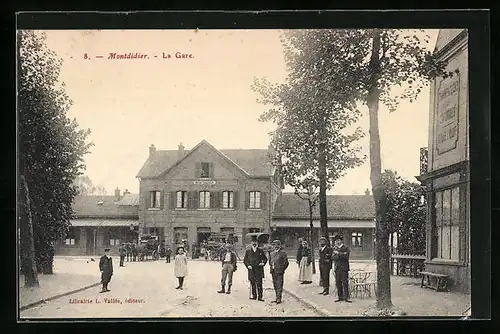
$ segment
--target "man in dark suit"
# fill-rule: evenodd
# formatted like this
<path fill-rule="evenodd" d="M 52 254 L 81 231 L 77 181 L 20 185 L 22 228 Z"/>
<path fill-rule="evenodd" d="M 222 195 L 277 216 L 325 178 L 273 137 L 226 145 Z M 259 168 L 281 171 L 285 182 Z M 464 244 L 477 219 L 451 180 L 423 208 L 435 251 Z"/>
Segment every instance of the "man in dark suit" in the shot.
<path fill-rule="evenodd" d="M 319 266 L 321 282 L 323 289 L 324 290 L 318 294 L 329 295 L 330 281 L 330 271 L 332 267 L 332 250 L 327 241 L 326 237 L 321 237 L 319 243 L 320 243 L 319 256 Z"/>
<path fill-rule="evenodd" d="M 273 243 L 275 250 L 271 253 L 270 258 L 270 270 L 276 295 L 276 300 L 272 302 L 279 304 L 282 302 L 282 295 L 284 280 L 284 274 L 289 264 L 289 262 L 286 254 L 281 248 L 281 243 L 279 240 L 275 240 Z"/>
<path fill-rule="evenodd" d="M 222 289 L 217 292 L 222 293 L 230 294 L 231 292 L 232 280 L 233 274 L 237 269 L 237 259 L 236 255 L 232 249 L 232 245 L 227 243 L 224 255 L 223 253 L 222 268 L 222 274 L 221 283 Z M 228 279 L 228 286 L 227 291 L 225 290 L 226 278 Z"/>
<path fill-rule="evenodd" d="M 110 291 L 108 288 L 108 284 L 110 281 L 113 274 L 113 268 L 112 259 L 109 254 L 110 250 L 110 248 L 105 248 L 105 254 L 100 258 L 99 267 L 101 274 L 101 282 L 103 286 L 101 292 L 106 292 Z"/>
<path fill-rule="evenodd" d="M 336 285 L 338 294 L 338 298 L 335 302 L 345 301 L 346 302 L 351 302 L 349 299 L 348 274 L 349 272 L 349 259 L 350 251 L 348 247 L 343 244 L 343 239 L 341 235 L 334 236 L 334 246 L 332 259 L 333 259 L 335 265 L 334 268 Z"/>
<path fill-rule="evenodd" d="M 258 298 L 259 301 L 263 301 L 263 291 L 262 280 L 264 276 L 264 270 L 263 268 L 267 262 L 267 258 L 264 253 L 262 249 L 258 247 L 257 236 L 253 236 L 251 241 L 252 243 L 250 249 L 246 250 L 245 255 L 243 261 L 248 270 L 248 280 L 250 280 L 252 297 L 250 299 L 254 300 Z"/>

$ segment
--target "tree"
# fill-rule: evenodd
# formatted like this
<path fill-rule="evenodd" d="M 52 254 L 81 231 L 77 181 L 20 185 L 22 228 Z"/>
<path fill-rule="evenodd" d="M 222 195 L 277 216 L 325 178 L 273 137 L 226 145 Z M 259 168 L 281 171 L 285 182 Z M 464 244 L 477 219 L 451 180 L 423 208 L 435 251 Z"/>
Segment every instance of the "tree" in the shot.
<path fill-rule="evenodd" d="M 84 168 L 83 158 L 92 144 L 85 142 L 91 130 L 79 130 L 77 121 L 69 119 L 66 114 L 71 105 L 71 101 L 65 92 L 64 84 L 59 84 L 58 80 L 62 61 L 46 45 L 46 34 L 31 31 L 18 31 L 17 38 L 18 93 L 17 97 L 18 113 L 18 150 L 19 174 L 25 181 L 30 193 L 33 233 L 36 257 L 37 271 L 46 274 L 52 273 L 52 264 L 54 252 L 54 242 L 67 234 L 73 213 L 71 204 L 77 192 L 74 181 Z M 20 225 L 20 249 L 22 272 L 28 275 L 30 266 L 29 255 L 29 218 L 27 210 L 21 210 Z M 26 199 L 20 196 L 20 207 L 27 208 Z"/>
<path fill-rule="evenodd" d="M 355 45 L 332 43 L 338 36 L 347 34 L 356 39 L 356 30 L 329 31 L 319 30 L 285 32 L 282 37 L 285 59 L 288 71 L 288 76 L 285 84 L 274 84 L 265 79 L 255 79 L 252 89 L 259 94 L 258 102 L 269 106 L 268 110 L 261 115 L 260 121 L 270 121 L 276 124 L 276 130 L 271 133 L 273 145 L 280 158 L 278 162 L 287 176 L 286 183 L 297 189 L 302 189 L 304 180 L 318 182 L 319 190 L 320 222 L 322 236 L 328 237 L 326 198 L 326 191 L 332 187 L 338 179 L 345 175 L 346 171 L 363 163 L 363 158 L 357 157 L 361 148 L 355 144 L 364 134 L 359 128 L 351 129 L 361 113 L 356 109 L 357 87 L 348 86 L 345 90 L 340 84 L 346 75 L 356 80 L 361 80 L 362 73 L 350 65 L 356 61 Z"/>
<path fill-rule="evenodd" d="M 379 105 L 381 101 L 391 112 L 397 109 L 399 102 L 403 99 L 407 99 L 411 102 L 416 99 L 424 86 L 428 86 L 430 80 L 440 75 L 446 76 L 451 74 L 444 72 L 444 63 L 440 62 L 432 53 L 423 47 L 422 38 L 418 35 L 424 32 L 393 30 L 373 29 L 369 30 L 359 30 L 359 37 L 350 41 L 358 47 L 354 50 L 358 55 L 350 66 L 364 73 L 360 78 L 351 78 L 345 75 L 341 85 L 355 87 L 359 90 L 355 97 L 369 108 L 370 159 L 370 177 L 376 212 L 377 282 L 377 308 L 383 309 L 392 307 L 389 264 L 390 256 L 388 240 L 389 234 L 387 223 L 387 196 L 385 187 L 382 182 L 381 169 L 380 138 L 378 121 Z M 405 87 L 401 94 L 395 94 L 394 87 Z M 423 43 L 429 43 L 427 34 L 423 39 Z M 349 34 L 343 37 L 350 38 Z M 346 42 L 335 41 L 342 44 Z"/>
<path fill-rule="evenodd" d="M 386 188 L 387 198 L 387 221 L 390 234 L 397 233 L 397 253 L 404 254 L 425 255 L 425 238 L 426 232 L 425 228 L 426 220 L 426 214 L 425 187 L 418 183 L 409 181 L 404 179 L 394 171 L 390 170 L 385 170 L 382 174 L 382 182 Z"/>
<path fill-rule="evenodd" d="M 312 178 L 307 178 L 298 183 L 294 184 L 295 191 L 294 193 L 300 198 L 307 201 L 308 203 L 309 220 L 310 222 L 308 239 L 309 244 L 311 248 L 312 258 L 312 271 L 314 275 L 316 272 L 314 254 L 314 234 L 313 215 L 313 211 L 317 203 L 318 199 L 318 183 L 316 179 Z M 289 176 L 285 174 L 285 178 L 286 180 Z"/>

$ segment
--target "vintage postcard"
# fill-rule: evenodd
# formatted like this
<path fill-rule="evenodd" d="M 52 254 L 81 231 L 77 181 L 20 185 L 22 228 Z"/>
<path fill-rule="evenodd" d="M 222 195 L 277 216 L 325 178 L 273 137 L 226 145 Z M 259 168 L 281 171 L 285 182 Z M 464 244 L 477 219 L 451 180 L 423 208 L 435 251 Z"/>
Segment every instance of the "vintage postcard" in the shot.
<path fill-rule="evenodd" d="M 468 42 L 468 29 L 324 29 L 282 30 L 262 29 L 17 30 L 19 163 L 19 319 L 158 318 L 312 317 L 421 316 L 462 316 L 470 314 L 471 272 L 470 268 Z M 377 221 L 377 209 L 386 217 Z"/>

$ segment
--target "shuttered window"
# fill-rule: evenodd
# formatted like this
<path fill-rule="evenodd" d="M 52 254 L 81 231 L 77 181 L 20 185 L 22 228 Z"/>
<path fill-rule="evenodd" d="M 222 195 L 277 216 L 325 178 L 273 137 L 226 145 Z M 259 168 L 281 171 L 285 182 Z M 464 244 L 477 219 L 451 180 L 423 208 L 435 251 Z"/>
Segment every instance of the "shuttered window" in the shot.
<path fill-rule="evenodd" d="M 433 258 L 457 261 L 460 259 L 460 226 L 461 222 L 460 211 L 460 190 L 459 186 L 454 188 L 435 192 L 434 221 L 433 228 L 435 231 L 436 239 L 435 237 L 436 246 L 432 248 L 434 251 Z"/>
<path fill-rule="evenodd" d="M 200 191 L 199 194 L 199 208 L 202 209 L 206 209 L 210 208 L 210 192 L 208 191 Z"/>
<path fill-rule="evenodd" d="M 176 208 L 187 208 L 187 192 L 185 191 L 177 191 L 176 194 Z"/>
<path fill-rule="evenodd" d="M 232 191 L 223 191 L 222 194 L 222 208 L 226 209 L 230 209 L 234 208 L 234 192 Z"/>
<path fill-rule="evenodd" d="M 150 197 L 149 208 L 151 208 L 160 209 L 162 205 L 161 202 L 161 191 L 150 191 Z"/>
<path fill-rule="evenodd" d="M 260 209 L 261 207 L 261 195 L 260 191 L 250 191 L 249 194 L 249 208 L 252 209 Z"/>

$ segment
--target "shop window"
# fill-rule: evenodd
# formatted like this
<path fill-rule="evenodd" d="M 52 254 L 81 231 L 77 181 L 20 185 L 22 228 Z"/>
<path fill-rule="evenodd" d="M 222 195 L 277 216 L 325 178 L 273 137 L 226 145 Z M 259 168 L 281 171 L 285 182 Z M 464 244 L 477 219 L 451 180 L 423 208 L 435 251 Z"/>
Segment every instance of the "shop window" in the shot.
<path fill-rule="evenodd" d="M 435 193 L 433 231 L 433 240 L 435 244 L 433 248 L 433 258 L 449 260 L 455 261 L 459 261 L 460 237 L 460 187 L 455 187 L 455 188 L 439 191 Z"/>
<path fill-rule="evenodd" d="M 363 244 L 362 242 L 363 240 L 363 234 L 360 232 L 353 232 L 351 235 L 351 246 L 355 248 L 361 248 Z"/>
<path fill-rule="evenodd" d="M 107 245 L 112 246 L 119 246 L 120 244 L 120 237 L 121 237 L 118 229 L 114 228 L 110 228 L 109 227 L 107 235 L 108 235 L 107 241 L 108 239 Z"/>
<path fill-rule="evenodd" d="M 75 228 L 71 227 L 70 227 L 65 239 L 64 242 L 65 245 L 76 245 L 77 239 L 77 232 Z"/>

